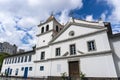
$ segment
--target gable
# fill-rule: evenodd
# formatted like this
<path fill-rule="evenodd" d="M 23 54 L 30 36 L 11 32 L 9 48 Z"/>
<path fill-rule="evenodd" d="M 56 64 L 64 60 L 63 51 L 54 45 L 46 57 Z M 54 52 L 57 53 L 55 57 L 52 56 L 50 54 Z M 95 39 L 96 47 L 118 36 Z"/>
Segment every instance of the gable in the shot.
<path fill-rule="evenodd" d="M 54 39 L 52 43 L 57 42 L 64 40 L 65 40 L 79 36 L 80 36 L 94 32 L 99 31 L 100 28 L 101 30 L 101 28 L 87 27 L 82 26 L 78 25 L 70 25 L 70 27 L 69 25 L 67 29 L 63 29 L 65 30 L 59 35 L 58 36 L 56 39 Z M 74 36 L 71 36 L 71 32 L 72 34 L 74 31 Z"/>

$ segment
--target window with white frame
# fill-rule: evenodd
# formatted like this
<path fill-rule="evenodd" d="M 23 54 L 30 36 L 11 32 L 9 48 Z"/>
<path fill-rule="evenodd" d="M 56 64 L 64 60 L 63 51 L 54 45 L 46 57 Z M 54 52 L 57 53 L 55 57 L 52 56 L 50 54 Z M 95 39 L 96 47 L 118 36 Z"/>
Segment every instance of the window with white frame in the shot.
<path fill-rule="evenodd" d="M 95 42 L 96 41 L 92 40 L 87 42 L 88 50 L 89 51 L 95 51 L 96 49 Z"/>
<path fill-rule="evenodd" d="M 45 59 L 45 52 L 43 52 L 45 51 L 41 52 L 41 60 Z"/>
<path fill-rule="evenodd" d="M 25 57 L 25 61 L 23 62 L 27 62 L 27 54 Z"/>
<path fill-rule="evenodd" d="M 71 44 L 70 47 L 70 55 L 75 55 L 76 53 L 76 48 L 75 44 Z"/>
<path fill-rule="evenodd" d="M 17 56 L 15 59 L 15 64 L 17 61 Z"/>
<path fill-rule="evenodd" d="M 56 56 L 60 56 L 61 52 L 61 49 L 60 48 L 56 48 Z"/>
<path fill-rule="evenodd" d="M 18 64 L 20 61 L 20 57 L 18 57 Z"/>
<path fill-rule="evenodd" d="M 21 64 L 23 62 L 24 56 L 22 56 L 21 59 Z"/>
<path fill-rule="evenodd" d="M 29 55 L 29 58 L 28 60 L 30 63 L 31 59 L 31 55 Z"/>
<path fill-rule="evenodd" d="M 44 66 L 40 66 L 40 71 L 44 71 Z"/>
<path fill-rule="evenodd" d="M 32 71 L 32 67 L 29 67 L 29 71 Z"/>

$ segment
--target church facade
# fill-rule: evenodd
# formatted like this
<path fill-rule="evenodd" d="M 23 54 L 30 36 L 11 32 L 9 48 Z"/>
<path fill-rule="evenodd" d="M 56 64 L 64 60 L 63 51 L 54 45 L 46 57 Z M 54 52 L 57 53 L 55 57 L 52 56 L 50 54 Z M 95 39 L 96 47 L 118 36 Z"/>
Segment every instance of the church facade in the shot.
<path fill-rule="evenodd" d="M 5 58 L 3 64 L 1 74 L 6 72 L 10 75 L 8 76 L 30 77 L 42 78 L 55 77 L 61 77 L 65 72 L 66 76 L 78 78 L 81 74 L 85 74 L 85 77 L 90 78 L 111 78 L 115 79 L 119 77 L 120 77 L 120 63 L 119 65 L 120 53 L 119 55 L 120 50 L 118 49 L 120 46 L 120 42 L 119 35 L 113 35 L 111 29 L 110 23 L 101 21 L 101 20 L 97 22 L 92 22 L 81 20 L 79 20 L 71 18 L 66 25 L 62 25 L 51 15 L 45 22 L 38 25 L 38 32 L 37 36 L 38 38 L 35 51 L 24 53 L 26 54 L 21 54 L 8 57 Z M 23 61 L 23 62 L 20 61 L 24 60 Z"/>

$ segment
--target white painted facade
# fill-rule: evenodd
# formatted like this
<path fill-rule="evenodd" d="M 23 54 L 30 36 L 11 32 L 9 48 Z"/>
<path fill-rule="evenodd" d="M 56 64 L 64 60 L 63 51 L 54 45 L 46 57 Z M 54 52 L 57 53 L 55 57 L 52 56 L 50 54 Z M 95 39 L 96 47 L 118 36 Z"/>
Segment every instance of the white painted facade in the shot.
<path fill-rule="evenodd" d="M 34 52 L 32 52 L 34 51 L 30 52 L 26 54 L 22 54 L 18 55 L 18 54 L 5 58 L 3 62 L 2 69 L 1 73 L 5 73 L 5 69 L 6 71 L 9 67 L 9 74 L 7 75 L 11 76 L 24 76 L 24 73 L 25 67 L 28 67 L 28 74 L 29 77 L 33 77 L 34 76 L 34 72 L 33 72 L 35 68 L 33 68 L 34 66 L 33 60 L 34 62 L 33 58 Z M 27 56 L 27 60 L 25 63 L 25 56 Z M 31 56 L 31 60 L 29 62 L 29 56 Z M 16 75 L 16 71 L 18 68 L 18 72 L 17 75 Z M 30 70 L 29 69 L 31 67 L 32 67 L 32 71 Z M 23 57 L 23 61 L 21 62 L 22 57 Z M 12 71 L 10 74 L 10 70 L 12 69 Z M 19 63 L 18 60 L 18 59 L 20 59 Z M 17 57 L 17 61 L 16 59 Z M 22 69 L 23 67 L 23 71 Z M 19 57 L 21 58 L 18 58 Z"/>
<path fill-rule="evenodd" d="M 70 75 L 69 66 L 69 62 L 79 61 L 79 73 L 81 72 L 85 74 L 86 77 L 119 77 L 117 76 L 115 60 L 113 54 L 113 48 L 112 48 L 110 43 L 113 43 L 110 41 L 109 40 L 107 32 L 107 27 L 104 26 L 104 23 L 99 23 L 90 22 L 79 20 L 73 19 L 71 18 L 70 20 L 64 27 L 61 25 L 52 17 L 50 20 L 38 26 L 39 30 L 37 35 L 38 39 L 36 46 L 36 50 L 35 54 L 32 55 L 32 60 L 31 62 L 11 64 L 5 65 L 4 63 L 6 62 L 3 62 L 2 72 L 3 74 L 8 67 L 16 69 L 17 68 L 19 68 L 20 71 L 19 71 L 17 76 L 23 76 L 24 74 L 24 69 L 22 72 L 20 68 L 23 67 L 32 67 L 32 71 L 29 71 L 29 75 L 28 73 L 27 77 L 40 77 L 57 76 L 61 76 L 61 72 L 62 73 L 66 72 L 68 77 Z M 88 42 L 90 41 L 94 41 L 94 45 L 95 49 L 93 51 L 89 51 L 88 46 Z M 71 55 L 70 49 L 70 45 L 71 45 L 74 44 L 75 46 L 75 50 L 76 54 Z M 120 52 L 119 49 L 117 49 L 120 45 L 116 45 L 120 43 L 120 40 L 117 44 L 116 40 L 113 44 L 114 45 L 115 43 L 115 48 L 117 52 L 116 53 Z M 56 48 L 60 48 L 60 55 L 58 56 L 56 56 Z M 49 25 L 49 29 L 50 30 L 46 31 L 46 26 Z M 41 30 L 43 26 L 44 27 L 44 31 L 42 34 Z M 43 51 L 44 54 L 43 59 L 41 59 L 42 55 L 41 55 Z M 58 27 L 58 31 L 56 31 L 56 24 Z M 15 74 L 13 69 L 13 73 L 11 76 L 15 76 L 14 73 Z M 69 33 L 74 32 L 73 36 Z M 20 56 L 24 55 L 22 54 L 23 55 L 18 55 Z M 118 56 L 120 57 L 119 53 Z"/>
<path fill-rule="evenodd" d="M 113 54 L 114 62 L 116 70 L 118 77 L 120 77 L 120 34 L 115 34 L 115 36 L 110 39 L 111 45 L 111 46 L 113 49 Z M 117 36 L 116 37 L 116 35 L 117 35 Z"/>

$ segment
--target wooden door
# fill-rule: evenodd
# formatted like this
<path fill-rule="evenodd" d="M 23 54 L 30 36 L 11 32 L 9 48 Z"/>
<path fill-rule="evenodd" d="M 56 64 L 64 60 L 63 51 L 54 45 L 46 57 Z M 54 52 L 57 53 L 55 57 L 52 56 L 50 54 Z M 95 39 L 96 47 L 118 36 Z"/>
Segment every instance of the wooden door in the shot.
<path fill-rule="evenodd" d="M 69 62 L 69 76 L 72 77 L 80 77 L 79 70 L 79 62 L 77 61 L 71 61 L 73 62 Z"/>

